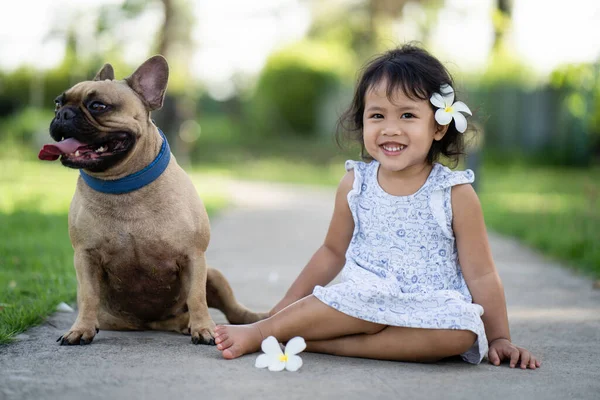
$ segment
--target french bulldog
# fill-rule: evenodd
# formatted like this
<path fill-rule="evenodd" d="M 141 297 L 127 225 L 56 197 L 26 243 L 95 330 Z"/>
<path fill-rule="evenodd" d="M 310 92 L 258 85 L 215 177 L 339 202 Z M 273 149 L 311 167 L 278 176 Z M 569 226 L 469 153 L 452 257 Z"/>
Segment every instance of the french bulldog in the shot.
<path fill-rule="evenodd" d="M 64 166 L 79 169 L 80 173 L 68 215 L 69 233 L 74 251 L 74 263 L 78 285 L 77 295 L 78 315 L 72 327 L 57 340 L 62 345 L 90 344 L 99 330 L 158 330 L 175 331 L 191 335 L 192 344 L 214 344 L 214 324 L 207 307 L 219 308 L 231 323 L 251 323 L 267 316 L 249 310 L 237 302 L 226 278 L 218 270 L 207 267 L 205 255 L 210 240 L 210 226 L 206 210 L 189 177 L 177 163 L 170 151 L 165 137 L 151 119 L 150 113 L 162 107 L 167 85 L 169 71 L 167 61 L 161 56 L 154 56 L 145 62 L 130 76 L 123 80 L 115 80 L 113 67 L 106 63 L 92 81 L 80 82 L 56 98 L 55 116 L 50 125 L 50 135 L 57 143 L 44 145 L 38 156 L 42 160 L 60 160 Z"/>

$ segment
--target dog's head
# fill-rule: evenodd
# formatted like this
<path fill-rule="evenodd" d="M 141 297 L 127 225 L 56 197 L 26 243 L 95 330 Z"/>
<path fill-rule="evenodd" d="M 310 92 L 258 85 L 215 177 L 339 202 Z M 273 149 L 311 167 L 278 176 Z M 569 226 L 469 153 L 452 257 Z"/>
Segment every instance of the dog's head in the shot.
<path fill-rule="evenodd" d="M 94 172 L 103 172 L 126 160 L 134 151 L 136 145 L 148 132 L 150 124 L 150 112 L 162 107 L 168 79 L 168 64 L 162 56 L 154 56 L 146 61 L 130 76 L 123 80 L 114 80 L 113 66 L 105 64 L 92 81 L 81 82 L 72 87 L 56 98 L 55 116 L 50 125 L 50 135 L 57 143 L 44 146 L 39 155 L 41 160 L 55 160 L 60 157 L 62 164 L 71 168 L 84 169 Z"/>

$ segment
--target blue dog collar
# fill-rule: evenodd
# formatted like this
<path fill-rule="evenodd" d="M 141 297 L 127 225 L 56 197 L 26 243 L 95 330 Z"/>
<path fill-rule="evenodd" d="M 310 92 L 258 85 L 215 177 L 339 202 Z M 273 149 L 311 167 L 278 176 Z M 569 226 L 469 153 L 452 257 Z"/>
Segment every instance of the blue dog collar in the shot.
<path fill-rule="evenodd" d="M 81 170 L 80 171 L 81 176 L 88 186 L 99 192 L 111 194 L 122 194 L 131 192 L 139 189 L 151 183 L 159 177 L 168 166 L 170 159 L 170 148 L 167 139 L 162 131 L 158 129 L 160 134 L 163 139 L 163 143 L 157 157 L 147 166 L 143 169 L 135 173 L 119 179 L 113 180 L 104 180 L 93 177 Z"/>

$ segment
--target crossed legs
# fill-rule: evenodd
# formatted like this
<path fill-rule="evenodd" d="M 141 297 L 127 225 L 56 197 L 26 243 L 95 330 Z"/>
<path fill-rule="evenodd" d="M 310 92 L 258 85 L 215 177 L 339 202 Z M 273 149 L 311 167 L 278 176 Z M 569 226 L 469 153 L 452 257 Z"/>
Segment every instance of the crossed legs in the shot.
<path fill-rule="evenodd" d="M 292 304 L 271 317 L 253 324 L 236 326 L 226 325 L 217 326 L 215 330 L 215 340 L 218 349 L 222 351 L 224 358 L 230 359 L 259 350 L 262 340 L 268 336 L 274 336 L 281 342 L 286 342 L 294 336 L 302 336 L 307 342 L 307 351 L 354 357 L 391 360 L 429 362 L 460 354 L 469 349 L 476 339 L 476 335 L 470 331 L 409 328 L 387 326 L 358 319 L 347 315 L 332 308 L 311 295 Z"/>

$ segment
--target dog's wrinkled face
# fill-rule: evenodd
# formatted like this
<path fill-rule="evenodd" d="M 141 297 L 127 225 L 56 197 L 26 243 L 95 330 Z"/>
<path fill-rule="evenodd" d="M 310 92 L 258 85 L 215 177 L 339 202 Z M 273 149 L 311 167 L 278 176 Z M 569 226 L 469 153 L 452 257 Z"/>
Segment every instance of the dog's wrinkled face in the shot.
<path fill-rule="evenodd" d="M 135 113 L 141 116 L 145 111 L 140 100 L 135 96 L 116 96 L 118 91 L 125 92 L 125 90 L 115 90 L 110 88 L 112 82 L 80 83 L 55 99 L 56 107 L 55 116 L 50 125 L 50 134 L 53 139 L 61 143 L 61 155 L 60 159 L 63 165 L 74 168 L 83 168 L 96 172 L 104 171 L 122 160 L 134 146 L 137 136 L 131 129 L 132 125 L 124 121 L 119 112 L 124 107 L 135 108 L 125 103 L 137 103 L 140 110 Z"/>
<path fill-rule="evenodd" d="M 150 112 L 161 107 L 166 89 L 168 74 L 168 66 L 163 57 L 155 56 L 144 63 L 130 77 L 120 81 L 115 81 L 112 67 L 108 63 L 103 67 L 93 81 L 87 81 L 77 84 L 56 98 L 55 116 L 50 125 L 50 136 L 59 143 L 44 146 L 38 157 L 44 160 L 57 160 L 60 156 L 61 164 L 73 168 L 84 169 L 94 172 L 103 172 L 120 163 L 131 153 L 145 131 Z"/>

